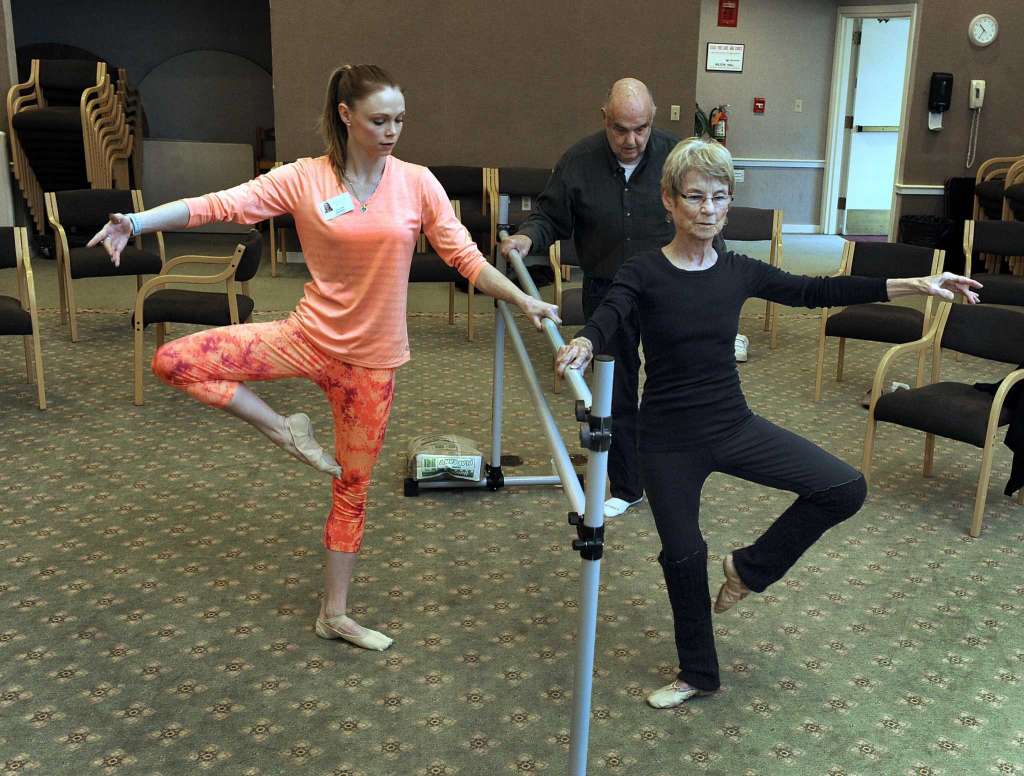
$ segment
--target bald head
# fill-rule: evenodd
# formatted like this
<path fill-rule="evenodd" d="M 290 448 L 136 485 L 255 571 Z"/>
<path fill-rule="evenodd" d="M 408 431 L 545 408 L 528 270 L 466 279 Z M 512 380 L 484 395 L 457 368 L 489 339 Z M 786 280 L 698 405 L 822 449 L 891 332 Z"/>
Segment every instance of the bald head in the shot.
<path fill-rule="evenodd" d="M 634 78 L 624 78 L 615 82 L 609 91 L 607 99 L 602 109 L 606 134 L 610 146 L 618 160 L 624 164 L 635 164 L 642 156 L 649 139 L 656 108 L 649 90 L 644 83 Z"/>

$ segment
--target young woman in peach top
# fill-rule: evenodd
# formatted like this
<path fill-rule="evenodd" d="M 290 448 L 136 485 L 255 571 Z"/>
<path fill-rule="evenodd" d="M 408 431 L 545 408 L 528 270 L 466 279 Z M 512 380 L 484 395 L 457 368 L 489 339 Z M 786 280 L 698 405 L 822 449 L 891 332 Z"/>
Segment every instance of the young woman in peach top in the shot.
<path fill-rule="evenodd" d="M 341 67 L 330 76 L 321 128 L 327 147 L 326 155 L 285 165 L 237 187 L 130 215 L 114 214 L 90 244 L 103 244 L 116 265 L 129 238 L 138 233 L 196 227 L 216 220 L 252 224 L 283 213 L 292 213 L 311 278 L 295 311 L 285 320 L 209 329 L 168 343 L 155 354 L 153 370 L 163 381 L 248 422 L 299 460 L 332 475 L 333 503 L 325 525 L 325 593 L 314 630 L 322 638 L 343 639 L 364 648 L 384 650 L 393 642 L 387 635 L 361 626 L 346 615 L 348 590 L 363 533 L 366 497 L 373 465 L 379 455 L 392 402 L 395 369 L 409 359 L 406 313 L 409 266 L 421 228 L 439 255 L 484 293 L 516 304 L 538 328 L 543 317 L 558 321 L 556 308 L 524 294 L 487 262 L 455 215 L 444 190 L 427 168 L 398 160 L 391 155 L 405 120 L 403 91 L 384 70 L 372 64 Z M 323 388 L 333 412 L 335 447 L 333 459 L 316 443 L 306 414 L 280 415 L 248 388 L 245 382 L 303 376 Z"/>

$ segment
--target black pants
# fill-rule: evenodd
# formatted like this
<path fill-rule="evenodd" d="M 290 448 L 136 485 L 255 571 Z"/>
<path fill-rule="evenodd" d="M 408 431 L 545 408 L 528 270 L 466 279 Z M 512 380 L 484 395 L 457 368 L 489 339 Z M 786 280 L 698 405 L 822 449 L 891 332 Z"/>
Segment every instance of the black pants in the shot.
<path fill-rule="evenodd" d="M 753 544 L 733 552 L 735 569 L 749 589 L 760 592 L 782 577 L 826 530 L 858 512 L 867 494 L 865 479 L 858 471 L 805 439 L 755 415 L 741 424 L 734 434 L 710 446 L 667 452 L 647 452 L 643 458 L 643 480 L 662 544 L 659 560 L 664 573 L 673 615 L 680 670 L 677 678 L 705 691 L 719 688 L 719 671 L 714 642 L 708 584 L 707 548 L 699 528 L 700 492 L 711 472 L 720 472 L 763 485 L 796 493 L 798 497 Z"/>
<path fill-rule="evenodd" d="M 604 353 L 615 358 L 612 403 L 613 428 L 612 443 L 608 457 L 608 474 L 612 496 L 631 502 L 638 500 L 643 494 L 637 439 L 638 389 L 640 364 L 639 349 L 639 317 L 635 313 L 622 325 L 604 349 Z M 584 317 L 589 319 L 611 287 L 613 281 L 585 276 L 583 282 L 582 302 Z"/>

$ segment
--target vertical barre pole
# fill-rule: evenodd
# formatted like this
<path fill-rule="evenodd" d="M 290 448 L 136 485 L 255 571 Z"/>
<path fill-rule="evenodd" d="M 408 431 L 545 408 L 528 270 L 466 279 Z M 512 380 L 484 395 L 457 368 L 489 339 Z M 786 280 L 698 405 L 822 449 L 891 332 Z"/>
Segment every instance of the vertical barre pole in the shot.
<path fill-rule="evenodd" d="M 504 376 L 505 338 L 505 321 L 496 305 L 495 310 L 495 346 L 492 391 L 492 423 L 491 454 L 490 465 L 496 469 L 501 467 Z"/>
<path fill-rule="evenodd" d="M 603 548 L 604 500 L 607 475 L 607 460 L 611 437 L 610 429 L 612 384 L 614 361 L 611 357 L 602 355 L 595 358 L 594 390 L 588 429 L 584 430 L 584 442 L 588 449 L 583 525 L 578 527 L 580 539 L 572 544 L 582 556 L 580 616 L 577 635 L 577 659 L 574 683 L 574 711 L 571 732 L 570 776 L 586 775 L 594 655 L 596 642 L 597 615 L 601 560 Z"/>

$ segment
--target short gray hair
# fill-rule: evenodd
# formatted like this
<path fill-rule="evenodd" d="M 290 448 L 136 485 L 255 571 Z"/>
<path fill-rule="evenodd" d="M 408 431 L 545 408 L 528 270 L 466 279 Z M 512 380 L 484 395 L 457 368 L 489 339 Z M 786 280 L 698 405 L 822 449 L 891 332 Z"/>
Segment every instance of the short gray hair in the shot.
<path fill-rule="evenodd" d="M 733 162 L 730 152 L 721 144 L 716 141 L 695 137 L 691 137 L 678 143 L 669 154 L 663 166 L 661 181 L 662 192 L 674 195 L 682 194 L 686 175 L 692 171 L 704 174 L 711 178 L 726 183 L 730 194 L 734 192 L 735 180 Z"/>

